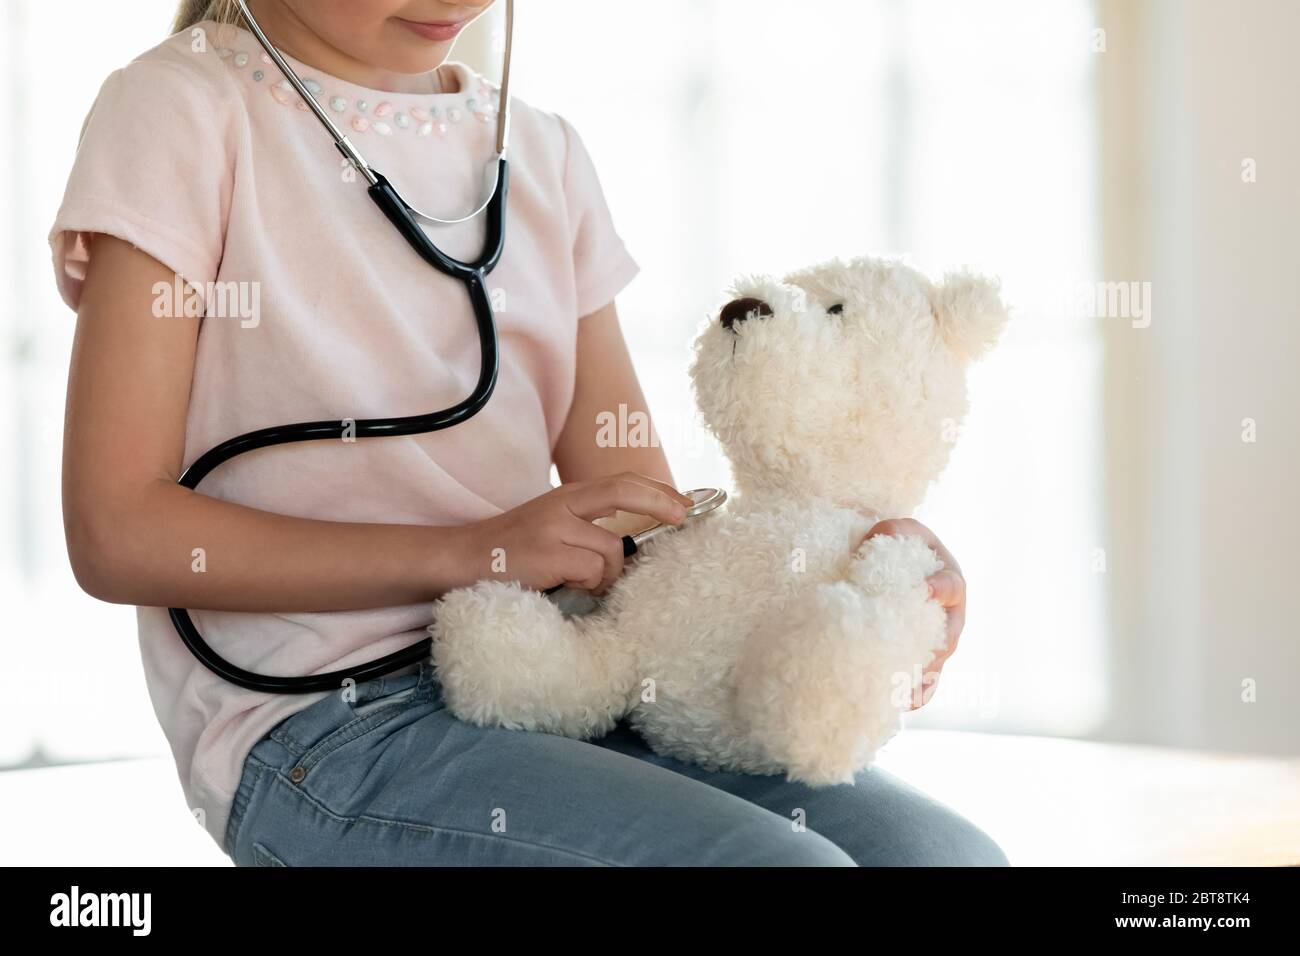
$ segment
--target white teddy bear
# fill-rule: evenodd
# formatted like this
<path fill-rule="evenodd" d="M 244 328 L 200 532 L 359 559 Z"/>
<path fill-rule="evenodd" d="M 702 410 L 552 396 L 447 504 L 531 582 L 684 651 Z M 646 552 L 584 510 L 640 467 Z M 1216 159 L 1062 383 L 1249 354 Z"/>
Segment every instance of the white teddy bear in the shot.
<path fill-rule="evenodd" d="M 925 581 L 942 563 L 918 537 L 864 536 L 879 518 L 909 515 L 946 464 L 953 436 L 967 409 L 965 366 L 996 341 L 1008 316 L 995 282 L 961 271 L 937 285 L 898 260 L 836 260 L 774 280 L 758 276 L 737 283 L 734 298 L 699 335 L 691 373 L 701 415 L 729 457 L 738 494 L 727 506 L 648 543 L 611 589 L 597 613 L 567 618 L 547 596 L 490 579 L 446 595 L 435 608 L 433 658 L 450 712 L 469 723 L 589 738 L 601 736 L 625 716 L 656 752 L 716 769 L 786 776 L 815 785 L 851 782 L 895 732 L 924 667 L 946 640 L 945 611 L 929 595 Z"/>

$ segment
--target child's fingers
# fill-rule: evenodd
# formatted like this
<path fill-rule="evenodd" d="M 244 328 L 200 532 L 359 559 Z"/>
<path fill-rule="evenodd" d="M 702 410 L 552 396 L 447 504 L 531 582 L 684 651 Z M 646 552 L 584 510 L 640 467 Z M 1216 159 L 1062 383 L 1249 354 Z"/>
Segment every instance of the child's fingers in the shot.
<path fill-rule="evenodd" d="M 941 672 L 937 671 L 927 672 L 921 685 L 913 695 L 913 699 L 909 710 L 914 711 L 918 710 L 927 704 L 932 699 L 937 688 Z"/>
<path fill-rule="evenodd" d="M 688 508 L 694 504 L 693 500 L 680 492 L 671 485 L 635 472 L 628 472 L 618 477 L 638 482 L 659 490 L 668 495 L 683 506 Z"/>
<path fill-rule="evenodd" d="M 618 474 L 574 483 L 573 488 L 590 486 L 607 481 L 629 481 L 644 485 L 662 492 L 687 508 L 694 504 L 693 500 L 680 492 L 671 485 L 640 473 L 628 471 Z"/>
<path fill-rule="evenodd" d="M 672 493 L 623 476 L 618 476 L 578 487 L 567 496 L 566 503 L 570 511 L 579 518 L 590 521 L 621 511 L 648 516 L 669 524 L 678 524 L 684 520 L 686 508 Z"/>
<path fill-rule="evenodd" d="M 966 614 L 965 603 L 964 602 L 947 609 L 948 643 L 941 660 L 946 661 L 955 651 L 962 632 L 964 628 L 964 621 Z"/>
<path fill-rule="evenodd" d="M 603 583 L 606 567 L 605 559 L 600 553 L 583 547 L 566 546 L 559 560 L 559 571 L 564 585 L 570 588 L 581 590 L 594 590 Z"/>
<path fill-rule="evenodd" d="M 930 590 L 931 597 L 940 603 L 944 608 L 952 608 L 964 605 L 966 594 L 966 586 L 964 577 L 957 572 L 946 567 L 927 578 Z"/>
<path fill-rule="evenodd" d="M 611 583 L 621 575 L 625 560 L 621 537 L 587 521 L 575 520 L 565 531 L 563 541 L 568 546 L 597 554 L 602 559 L 603 565 L 602 578 L 592 588 L 598 587 Z"/>

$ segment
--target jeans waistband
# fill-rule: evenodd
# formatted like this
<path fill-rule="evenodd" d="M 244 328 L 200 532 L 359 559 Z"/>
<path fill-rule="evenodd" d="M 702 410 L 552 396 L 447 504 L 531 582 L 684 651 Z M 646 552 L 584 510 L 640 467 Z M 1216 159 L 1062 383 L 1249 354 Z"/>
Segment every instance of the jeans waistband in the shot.
<path fill-rule="evenodd" d="M 436 684 L 432 662 L 425 661 L 413 666 L 409 672 L 388 675 L 358 684 L 343 687 L 282 721 L 262 739 L 277 742 L 294 758 L 299 757 L 336 729 L 373 709 L 383 706 L 385 702 L 400 695 L 402 699 L 429 699 L 434 695 Z"/>

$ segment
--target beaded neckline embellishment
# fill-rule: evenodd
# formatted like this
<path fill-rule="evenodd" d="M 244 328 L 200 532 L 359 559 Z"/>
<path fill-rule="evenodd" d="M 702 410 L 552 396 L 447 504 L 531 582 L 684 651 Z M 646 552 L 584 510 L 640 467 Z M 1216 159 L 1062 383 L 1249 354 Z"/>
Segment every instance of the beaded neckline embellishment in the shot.
<path fill-rule="evenodd" d="M 381 136 L 407 134 L 422 137 L 446 135 L 451 127 L 470 117 L 485 123 L 492 121 L 497 113 L 497 89 L 481 78 L 476 93 L 437 94 L 444 102 L 399 106 L 384 98 L 371 103 L 367 98 L 348 96 L 326 90 L 319 81 L 308 75 L 302 75 L 303 84 L 319 103 L 333 113 L 340 126 L 355 133 L 373 132 Z M 226 47 L 219 47 L 215 52 L 233 70 L 251 84 L 264 86 L 277 103 L 304 111 L 308 108 L 291 84 L 283 78 L 269 56 L 261 50 L 256 55 Z M 398 94 L 405 100 L 415 99 L 415 94 Z"/>

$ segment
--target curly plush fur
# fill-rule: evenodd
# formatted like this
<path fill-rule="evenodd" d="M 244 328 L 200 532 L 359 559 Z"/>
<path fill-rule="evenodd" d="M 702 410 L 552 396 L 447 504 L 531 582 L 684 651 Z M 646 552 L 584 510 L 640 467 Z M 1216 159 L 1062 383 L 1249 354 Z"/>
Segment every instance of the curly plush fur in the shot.
<path fill-rule="evenodd" d="M 929 597 L 925 578 L 942 567 L 935 553 L 916 537 L 863 537 L 879 517 L 909 514 L 946 463 L 956 426 L 966 413 L 965 366 L 995 342 L 1007 318 L 995 283 L 963 271 L 936 285 L 898 260 L 833 261 L 774 280 L 760 276 L 738 282 L 732 293 L 747 302 L 725 322 L 711 322 L 697 338 L 692 376 L 701 414 L 729 456 L 739 494 L 728 507 L 648 545 L 595 614 L 567 619 L 549 599 L 513 584 L 489 581 L 448 594 L 435 609 L 433 655 L 451 712 L 469 722 L 591 739 L 626 717 L 656 751 L 712 768 L 785 775 L 815 785 L 850 782 L 894 733 L 920 673 L 945 641 L 945 611 Z"/>

